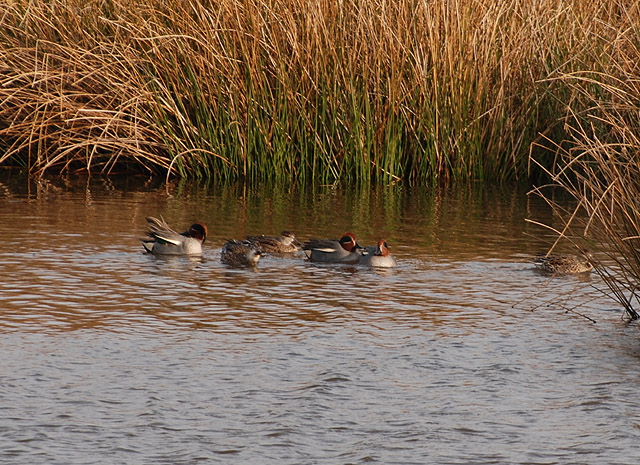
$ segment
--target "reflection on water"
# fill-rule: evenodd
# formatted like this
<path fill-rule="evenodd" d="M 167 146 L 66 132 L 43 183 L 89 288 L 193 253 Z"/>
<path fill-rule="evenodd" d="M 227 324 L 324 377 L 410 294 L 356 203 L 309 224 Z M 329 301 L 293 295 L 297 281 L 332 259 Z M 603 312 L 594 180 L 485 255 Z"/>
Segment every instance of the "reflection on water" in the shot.
<path fill-rule="evenodd" d="M 178 183 L 168 186 L 131 178 L 33 182 L 11 177 L 0 184 L 0 271 L 0 327 L 2 356 L 0 462 L 5 463 L 95 463 L 107 457 L 114 463 L 568 463 L 636 463 L 640 424 L 637 394 L 640 345 L 636 326 L 621 322 L 622 310 L 600 294 L 601 283 L 596 275 L 553 278 L 536 272 L 527 260 L 553 240 L 523 218 L 552 221 L 551 212 L 522 190 L 475 188 L 439 192 L 388 185 L 365 189 L 227 186 Z M 302 256 L 264 256 L 256 270 L 230 268 L 220 263 L 220 248 L 227 238 L 292 230 L 302 239 L 337 236 L 350 229 L 363 246 L 385 237 L 400 266 L 384 270 L 307 263 Z M 162 216 L 179 230 L 200 219 L 209 226 L 202 258 L 160 257 L 141 253 L 147 215 Z"/>

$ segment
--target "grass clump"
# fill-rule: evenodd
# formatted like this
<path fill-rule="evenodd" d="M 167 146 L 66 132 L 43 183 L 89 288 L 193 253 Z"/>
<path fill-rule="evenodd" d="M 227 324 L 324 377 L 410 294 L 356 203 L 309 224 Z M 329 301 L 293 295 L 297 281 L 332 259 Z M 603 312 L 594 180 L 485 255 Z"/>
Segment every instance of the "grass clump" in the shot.
<path fill-rule="evenodd" d="M 557 77 L 569 91 L 565 103 L 566 113 L 562 121 L 566 138 L 562 141 L 545 141 L 546 148 L 555 153 L 555 162 L 547 168 L 534 160 L 552 178 L 552 185 L 569 194 L 575 201 L 575 208 L 568 210 L 555 200 L 552 193 L 542 187 L 533 190 L 544 197 L 564 221 L 564 229 L 560 234 L 582 243 L 597 252 L 596 270 L 604 279 L 613 297 L 625 308 L 629 318 L 638 319 L 637 307 L 640 302 L 640 16 L 640 5 L 635 4 L 629 8 L 616 10 L 615 14 L 625 17 L 629 27 L 615 31 L 612 41 L 601 48 L 591 50 L 590 62 L 599 65 L 588 72 L 562 73 Z"/>
<path fill-rule="evenodd" d="M 163 0 L 0 0 L 0 154 L 0 162 L 22 164 L 35 174 L 51 169 L 111 170 L 129 168 L 196 177 L 333 181 L 409 180 L 414 182 L 480 179 L 504 181 L 527 176 L 528 154 L 540 132 L 555 138 L 559 127 L 554 125 L 564 92 L 572 92 L 556 75 L 594 68 L 598 49 L 611 43 L 616 31 L 628 28 L 630 20 L 624 13 L 633 2 L 618 0 L 611 2 L 544 0 L 538 2 L 479 0 L 393 0 L 363 0 L 350 2 L 291 0 L 178 0 L 170 3 Z"/>

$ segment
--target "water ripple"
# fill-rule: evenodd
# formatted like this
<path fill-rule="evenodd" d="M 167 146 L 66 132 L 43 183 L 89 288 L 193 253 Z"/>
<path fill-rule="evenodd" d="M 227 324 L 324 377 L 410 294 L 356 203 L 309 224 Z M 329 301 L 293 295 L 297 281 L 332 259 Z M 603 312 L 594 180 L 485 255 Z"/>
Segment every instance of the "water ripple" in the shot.
<path fill-rule="evenodd" d="M 535 273 L 526 261 L 531 244 L 522 244 L 523 218 L 495 198 L 480 205 L 442 199 L 437 219 L 424 198 L 409 198 L 398 204 L 402 211 L 373 212 L 365 218 L 334 217 L 353 200 L 336 194 L 310 204 L 288 200 L 285 208 L 262 208 L 263 194 L 248 198 L 196 192 L 170 197 L 152 190 L 101 194 L 95 187 L 90 194 L 51 190 L 44 198 L 13 199 L 0 208 L 4 241 L 0 246 L 0 349 L 3 355 L 0 382 L 0 462 L 9 464 L 126 463 L 401 463 L 637 463 L 634 454 L 640 434 L 636 397 L 640 351 L 636 326 L 622 324 L 619 313 L 597 290 L 598 276 L 554 279 Z M 220 263 L 219 248 L 227 237 L 285 228 L 294 216 L 297 229 L 315 236 L 360 225 L 367 245 L 384 231 L 401 266 L 392 270 L 372 270 L 354 266 L 330 266 L 307 263 L 302 257 L 264 257 L 257 270 L 232 269 Z M 138 238 L 144 234 L 144 216 L 160 210 L 176 224 L 190 224 L 191 215 L 207 219 L 211 231 L 202 258 L 160 257 L 143 254 Z"/>

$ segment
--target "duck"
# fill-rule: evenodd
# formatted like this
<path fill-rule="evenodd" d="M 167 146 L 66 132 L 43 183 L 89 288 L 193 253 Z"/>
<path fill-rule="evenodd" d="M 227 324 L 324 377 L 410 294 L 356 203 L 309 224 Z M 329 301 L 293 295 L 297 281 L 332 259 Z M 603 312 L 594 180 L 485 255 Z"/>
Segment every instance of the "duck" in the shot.
<path fill-rule="evenodd" d="M 533 261 L 534 265 L 540 270 L 548 273 L 559 274 L 572 274 L 589 272 L 593 270 L 592 256 L 589 252 L 585 252 L 583 257 L 579 257 L 574 255 L 548 254 L 539 254 Z"/>
<path fill-rule="evenodd" d="M 146 220 L 148 224 L 148 238 L 141 239 L 145 251 L 149 253 L 165 255 L 202 255 L 202 246 L 206 239 L 207 233 L 207 229 L 203 222 L 197 222 L 191 225 L 188 230 L 182 233 L 178 233 L 169 227 L 163 218 L 159 219 L 153 217 L 147 217 Z"/>
<path fill-rule="evenodd" d="M 359 257 L 359 264 L 362 265 L 372 267 L 382 267 L 387 268 L 396 267 L 397 265 L 396 261 L 389 251 L 387 241 L 384 239 L 380 239 L 376 246 L 369 246 L 364 249 L 364 253 Z"/>
<path fill-rule="evenodd" d="M 268 236 L 264 235 L 256 236 L 246 236 L 246 240 L 263 252 L 270 253 L 294 253 L 301 250 L 301 245 L 293 232 L 285 230 L 278 236 Z"/>
<path fill-rule="evenodd" d="M 221 253 L 221 261 L 228 265 L 237 267 L 244 266 L 256 266 L 262 254 L 261 250 L 248 241 L 242 241 L 233 239 L 227 241 L 223 246 Z"/>
<path fill-rule="evenodd" d="M 310 261 L 330 263 L 337 263 L 358 264 L 361 254 L 357 251 L 364 248 L 357 243 L 355 235 L 351 232 L 347 232 L 339 239 L 312 239 L 304 243 L 302 248 Z"/>

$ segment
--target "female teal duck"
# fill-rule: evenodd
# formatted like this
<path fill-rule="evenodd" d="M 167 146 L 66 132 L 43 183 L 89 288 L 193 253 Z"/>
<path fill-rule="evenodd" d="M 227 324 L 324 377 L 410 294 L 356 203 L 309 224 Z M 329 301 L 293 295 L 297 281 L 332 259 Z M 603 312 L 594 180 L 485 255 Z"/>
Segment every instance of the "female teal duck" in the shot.
<path fill-rule="evenodd" d="M 382 267 L 387 268 L 396 267 L 397 265 L 396 261 L 389 251 L 387 241 L 384 239 L 380 239 L 376 246 L 372 246 L 366 247 L 363 254 L 359 259 L 359 264 L 362 265 L 372 267 Z"/>
<path fill-rule="evenodd" d="M 343 235 L 339 240 L 335 239 L 312 239 L 308 241 L 303 245 L 303 249 L 310 260 L 316 262 L 357 264 L 360 258 L 360 254 L 357 249 L 363 249 L 357 242 L 354 234 L 349 232 Z"/>
<path fill-rule="evenodd" d="M 224 245 L 221 252 L 221 261 L 226 264 L 234 267 L 249 266 L 256 266 L 263 252 L 248 241 L 228 240 Z"/>
<path fill-rule="evenodd" d="M 259 236 L 246 236 L 247 241 L 263 252 L 270 253 L 294 253 L 301 250 L 301 245 L 292 231 L 282 231 L 279 236 L 267 236 L 263 235 Z"/>
<path fill-rule="evenodd" d="M 570 274 L 590 272 L 593 269 L 592 256 L 589 252 L 585 252 L 584 258 L 571 255 L 549 254 L 548 255 L 540 254 L 533 260 L 534 265 L 540 270 L 548 273 L 559 274 Z"/>
<path fill-rule="evenodd" d="M 207 231 L 206 226 L 200 222 L 192 224 L 186 232 L 178 233 L 170 228 L 164 220 L 151 217 L 147 217 L 148 227 L 148 238 L 141 240 L 144 247 L 147 252 L 156 254 L 173 255 L 202 255 L 202 244 L 206 241 Z"/>

